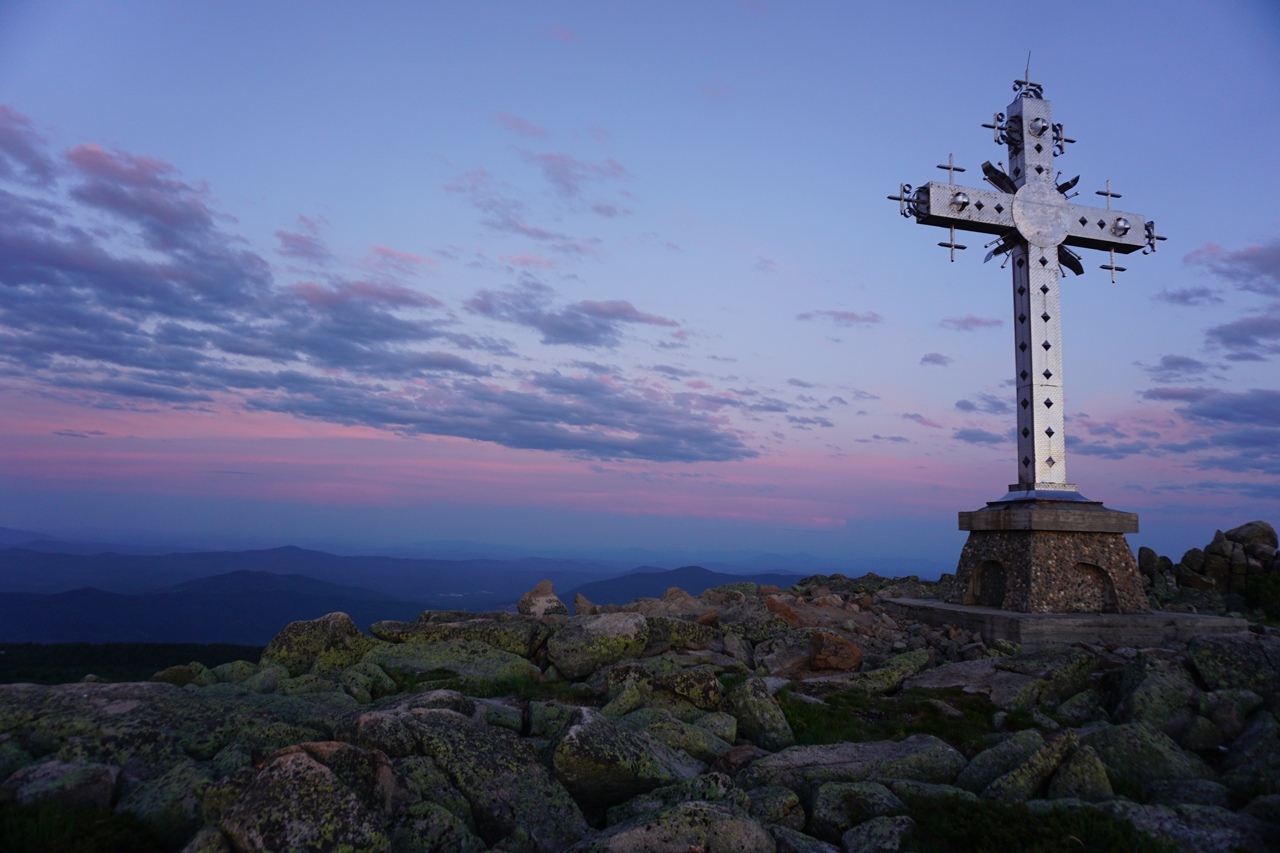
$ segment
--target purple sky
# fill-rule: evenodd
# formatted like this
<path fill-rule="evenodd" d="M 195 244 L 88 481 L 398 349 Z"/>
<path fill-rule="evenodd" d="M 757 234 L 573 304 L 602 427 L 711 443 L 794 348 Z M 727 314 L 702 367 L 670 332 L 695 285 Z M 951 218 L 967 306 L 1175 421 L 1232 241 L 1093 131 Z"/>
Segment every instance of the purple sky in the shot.
<path fill-rule="evenodd" d="M 1154 256 L 1129 255 L 1114 286 L 1092 252 L 1063 289 L 1070 478 L 1088 497 L 1141 514 L 1143 532 L 1129 539 L 1174 555 L 1252 517 L 1280 521 L 1280 232 L 1280 172 L 1270 162 L 1280 128 L 1280 14 L 1270 3 L 1100 3 L 880 4 L 390 4 L 121 2 L 15 2 L 0 7 L 0 525 L 52 532 L 229 542 L 398 544 L 461 539 L 546 550 L 619 548 L 800 550 L 834 559 L 904 555 L 953 562 L 963 541 L 954 513 L 999 497 L 1015 479 L 1009 279 L 973 234 L 953 265 L 935 244 L 946 235 L 903 219 L 885 195 L 938 177 L 949 152 L 976 186 L 981 161 L 1005 156 L 980 125 L 1005 108 L 1027 61 L 1075 143 L 1057 163 L 1091 205 L 1106 180 L 1170 238 Z M 1043 43 L 1020 37 L 1011 20 L 1051 19 Z"/>

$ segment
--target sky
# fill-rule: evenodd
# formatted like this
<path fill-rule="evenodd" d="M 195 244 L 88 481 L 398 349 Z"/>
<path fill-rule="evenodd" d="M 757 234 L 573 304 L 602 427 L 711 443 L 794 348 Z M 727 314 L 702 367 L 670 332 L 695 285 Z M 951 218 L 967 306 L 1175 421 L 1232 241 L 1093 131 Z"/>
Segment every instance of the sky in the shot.
<path fill-rule="evenodd" d="M 1174 557 L 1251 518 L 1280 523 L 1280 214 L 1279 208 L 1280 9 L 1267 2 L 628 3 L 8 2 L 0 5 L 0 526 L 61 534 L 211 543 L 400 545 L 460 539 L 546 552 L 632 548 L 804 552 L 833 561 L 904 556 L 954 564 L 964 540 L 955 515 L 1001 497 L 1016 478 L 1010 276 L 973 235 L 950 263 L 942 231 L 902 218 L 890 194 L 938 178 L 949 154 L 978 187 L 982 161 L 1006 158 L 982 124 L 1006 108 L 1028 66 L 1073 143 L 1056 163 L 1092 206 L 1106 181 L 1168 238 L 1153 255 L 1129 254 L 1114 285 L 1095 251 L 1062 288 L 1069 478 L 1087 497 L 1140 515 L 1142 531 L 1128 539 Z"/>

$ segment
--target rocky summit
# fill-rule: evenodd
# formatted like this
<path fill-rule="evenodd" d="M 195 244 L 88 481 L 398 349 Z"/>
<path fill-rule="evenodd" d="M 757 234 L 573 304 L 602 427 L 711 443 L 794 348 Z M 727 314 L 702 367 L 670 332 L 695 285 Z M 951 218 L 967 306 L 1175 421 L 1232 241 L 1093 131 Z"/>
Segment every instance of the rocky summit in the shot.
<path fill-rule="evenodd" d="M 376 622 L 365 632 L 342 612 L 286 626 L 256 661 L 172 666 L 146 682 L 0 685 L 0 834 L 0 850 L 41 849 L 33 826 L 74 819 L 78 833 L 115 832 L 115 845 L 74 848 L 187 851 L 772 851 L 1018 849 L 1076 839 L 1081 849 L 1280 850 L 1280 632 L 1269 625 L 1256 580 L 1275 571 L 1275 531 L 1257 522 L 1215 537 L 1210 547 L 1177 563 L 1143 554 L 1147 592 L 1158 606 L 1232 608 L 1255 618 L 1250 630 L 1160 649 L 1081 645 L 1024 652 L 953 627 L 933 628 L 893 618 L 880 602 L 892 597 L 946 597 L 948 581 L 812 575 L 786 590 L 735 582 L 692 596 L 678 588 L 622 606 L 597 606 L 579 596 L 572 616 L 548 583 L 531 590 L 515 613 L 425 612 L 413 622 Z"/>

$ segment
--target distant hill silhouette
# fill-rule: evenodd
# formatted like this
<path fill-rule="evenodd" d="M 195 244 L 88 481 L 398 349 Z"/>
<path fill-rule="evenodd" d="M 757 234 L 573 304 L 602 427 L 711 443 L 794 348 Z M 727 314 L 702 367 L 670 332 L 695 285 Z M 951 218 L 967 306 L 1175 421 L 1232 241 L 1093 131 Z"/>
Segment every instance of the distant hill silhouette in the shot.
<path fill-rule="evenodd" d="M 153 592 L 189 580 L 241 571 L 302 575 L 336 584 L 374 589 L 389 599 L 425 601 L 436 607 L 482 610 L 513 604 L 542 578 L 550 579 L 563 589 L 616 573 L 618 567 L 588 562 L 532 558 L 517 560 L 453 560 L 413 559 L 378 556 L 343 556 L 288 546 L 270 549 L 232 552 L 198 552 L 146 555 L 109 553 L 73 554 L 18 548 L 0 549 L 0 593 L 55 593 L 91 587 L 109 592 L 135 594 Z"/>
<path fill-rule="evenodd" d="M 163 590 L 134 596 L 88 588 L 50 594 L 26 593 L 0 593 L 0 642 L 68 643 L 147 642 L 232 643 L 263 646 L 290 621 L 315 618 L 336 610 L 348 613 L 365 631 L 373 621 L 388 619 L 411 620 L 428 607 L 422 603 L 393 599 L 373 590 L 337 585 L 303 576 L 245 570 L 188 581 Z"/>
<path fill-rule="evenodd" d="M 699 566 L 688 566 L 671 570 L 637 570 L 614 578 L 586 583 L 561 595 L 569 606 L 577 593 L 597 604 L 625 604 L 639 597 L 661 597 L 670 587 L 677 587 L 695 596 L 709 588 L 729 583 L 748 581 L 760 584 L 771 584 L 787 589 L 804 575 L 771 573 L 753 574 L 731 574 L 715 572 Z"/>

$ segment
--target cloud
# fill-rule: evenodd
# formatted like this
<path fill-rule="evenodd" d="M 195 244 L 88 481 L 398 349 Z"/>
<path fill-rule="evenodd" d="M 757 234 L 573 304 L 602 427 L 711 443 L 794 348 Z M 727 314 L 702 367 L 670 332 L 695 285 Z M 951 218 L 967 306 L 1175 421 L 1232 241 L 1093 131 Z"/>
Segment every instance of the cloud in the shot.
<path fill-rule="evenodd" d="M 522 236 L 545 244 L 552 250 L 571 255 L 586 255 L 594 253 L 598 239 L 577 239 L 567 234 L 546 229 L 531 223 L 527 215 L 527 206 L 520 200 L 502 189 L 486 169 L 479 167 L 459 174 L 442 187 L 448 192 L 465 196 L 481 214 L 480 224 L 498 233 Z"/>
<path fill-rule="evenodd" d="M 1208 243 L 1185 256 L 1184 264 L 1204 267 L 1214 274 L 1232 283 L 1240 289 L 1269 296 L 1280 296 L 1280 240 L 1274 240 L 1268 243 L 1250 246 L 1240 250 L 1230 251 L 1216 244 Z"/>
<path fill-rule="evenodd" d="M 947 366 L 954 362 L 951 357 L 935 352 L 930 352 L 921 357 L 919 364 L 926 365 Z"/>
<path fill-rule="evenodd" d="M 1269 305 L 1262 313 L 1249 315 L 1230 322 L 1209 328 L 1205 333 L 1207 342 L 1212 346 L 1219 346 L 1227 351 L 1226 359 L 1237 361 L 1258 361 L 1280 353 L 1280 302 Z"/>
<path fill-rule="evenodd" d="M 812 383 L 796 378 L 791 378 L 787 380 L 787 384 L 797 387 L 807 389 L 811 389 L 819 386 Z"/>
<path fill-rule="evenodd" d="M 1137 364 L 1147 371 L 1154 381 L 1163 382 L 1185 381 L 1204 373 L 1209 369 L 1209 365 L 1196 359 L 1185 356 L 1175 355 L 1164 355 L 1156 365 Z"/>
<path fill-rule="evenodd" d="M 984 392 L 973 396 L 976 402 L 968 399 L 959 400 L 955 404 L 955 408 L 963 412 L 970 413 L 982 412 L 988 414 L 1000 415 L 1007 414 L 1014 410 L 1011 401 L 1005 397 Z"/>
<path fill-rule="evenodd" d="M 1172 290 L 1163 290 L 1152 297 L 1153 299 L 1166 302 L 1170 304 L 1182 306 L 1192 306 L 1223 303 L 1223 299 L 1218 295 L 1219 291 L 1204 287 Z"/>
<path fill-rule="evenodd" d="M 834 423 L 825 417 L 797 416 L 787 415 L 785 419 L 799 429 L 805 429 L 814 426 L 829 428 L 834 427 Z"/>
<path fill-rule="evenodd" d="M 551 292 L 543 285 L 528 284 L 517 290 L 500 291 L 481 290 L 464 304 L 471 313 L 518 324 L 541 331 L 543 343 L 612 348 L 620 344 L 623 324 L 640 324 L 673 327 L 680 325 L 674 320 L 641 312 L 626 300 L 596 301 L 586 300 L 557 309 L 551 308 Z"/>
<path fill-rule="evenodd" d="M 758 256 L 752 268 L 759 272 L 772 273 L 776 272 L 778 268 L 778 264 L 776 260 L 763 256 Z"/>
<path fill-rule="evenodd" d="M 1109 459 L 1121 459 L 1129 456 L 1151 453 L 1152 449 L 1147 442 L 1139 441 L 1110 443 L 1099 441 L 1091 442 L 1074 435 L 1068 434 L 1065 441 L 1066 446 L 1071 453 L 1086 456 L 1096 456 Z"/>
<path fill-rule="evenodd" d="M 1280 424 L 1280 391 L 1267 389 L 1251 389 L 1244 392 L 1213 391 L 1192 400 L 1181 411 L 1187 416 L 1201 420 L 1241 425 L 1273 427 Z"/>
<path fill-rule="evenodd" d="M 611 157 L 595 164 L 582 161 L 566 153 L 527 154 L 527 157 L 539 167 L 547 181 L 565 197 L 570 198 L 578 196 L 586 183 L 594 181 L 623 179 L 629 176 L 624 167 Z"/>
<path fill-rule="evenodd" d="M 998 327 L 1003 325 L 1003 320 L 995 318 L 981 318 L 970 314 L 963 317 L 946 318 L 941 321 L 939 325 L 944 328 L 961 331 L 973 331 L 983 328 Z"/>
<path fill-rule="evenodd" d="M 45 138 L 36 131 L 30 119 L 0 103 L 0 179 L 15 181 L 34 186 L 46 186 L 52 183 L 57 169 L 55 161 L 47 154 Z"/>
<path fill-rule="evenodd" d="M 591 205 L 590 209 L 596 214 L 605 218 L 613 218 L 630 215 L 633 212 L 627 208 L 623 208 L 613 204 L 601 203 L 596 203 Z"/>
<path fill-rule="evenodd" d="M 1209 388 L 1197 387 L 1166 387 L 1149 389 L 1142 394 L 1143 399 L 1154 401 L 1194 402 L 1213 395 L 1215 391 Z"/>
<path fill-rule="evenodd" d="M 500 111 L 496 116 L 498 123 L 511 132 L 528 137 L 547 137 L 547 132 L 544 128 L 537 126 L 518 116 L 508 114 Z"/>
<path fill-rule="evenodd" d="M 840 326 L 868 326 L 883 323 L 882 317 L 876 313 L 871 311 L 863 313 L 848 311 L 824 310 L 817 310 L 798 314 L 795 319 L 805 321 L 820 318 L 827 319 Z"/>
<path fill-rule="evenodd" d="M 917 413 L 905 413 L 901 416 L 905 419 L 913 421 L 922 426 L 930 428 L 941 429 L 943 425 Z"/>
<path fill-rule="evenodd" d="M 558 27 L 551 29 L 550 33 L 553 38 L 561 43 L 570 44 L 575 44 L 581 41 L 580 37 L 574 32 L 566 28 Z"/>
<path fill-rule="evenodd" d="M 1006 443 L 1006 438 L 998 434 L 977 428 L 956 429 L 952 435 L 953 439 L 963 442 L 976 445 L 991 445 L 1002 444 Z"/>
<path fill-rule="evenodd" d="M 278 230 L 274 232 L 280 244 L 276 251 L 283 256 L 322 265 L 332 260 L 332 254 L 319 235 L 319 222 L 300 214 L 298 217 L 299 231 L 293 232 Z"/>
<path fill-rule="evenodd" d="M 612 372 L 574 376 L 528 369 L 530 360 L 506 342 L 469 334 L 440 301 L 403 283 L 422 257 L 378 246 L 354 269 L 332 259 L 318 280 L 278 282 L 268 263 L 225 227 L 234 220 L 216 208 L 209 190 L 161 160 L 84 144 L 70 150 L 63 166 L 47 154 L 40 137 L 6 111 L 1 117 L 29 149 L 0 134 L 4 171 L 0 171 L 0 370 L 14 386 L 85 409 L 263 411 L 408 435 L 443 435 L 587 457 L 697 462 L 748 458 L 757 455 L 717 412 L 716 394 L 667 393 L 645 380 L 629 383 Z M 543 329 L 546 341 L 610 343 L 631 323 L 675 328 L 676 321 L 643 312 L 626 300 L 584 301 L 555 308 L 548 292 L 528 289 L 476 296 L 478 310 Z M 481 169 L 458 177 L 455 192 L 487 192 L 489 175 Z M 476 352 L 521 359 L 518 372 L 471 357 Z M 286 252 L 318 258 L 318 244 L 282 240 Z M 296 236 L 314 236 L 313 221 L 300 218 Z M 42 185 L 41 164 L 50 164 L 51 182 Z M 93 431 L 64 430 L 60 435 L 89 436 Z"/>

